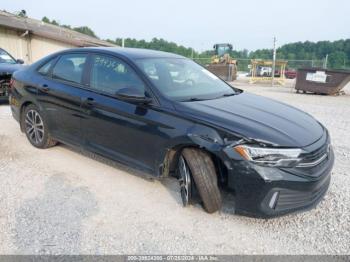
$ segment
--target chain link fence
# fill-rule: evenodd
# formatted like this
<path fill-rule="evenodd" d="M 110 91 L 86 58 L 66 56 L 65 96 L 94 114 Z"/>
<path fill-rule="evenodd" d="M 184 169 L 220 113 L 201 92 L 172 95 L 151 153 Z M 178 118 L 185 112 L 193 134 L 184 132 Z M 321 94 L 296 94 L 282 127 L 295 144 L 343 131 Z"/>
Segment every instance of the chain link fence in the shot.
<path fill-rule="evenodd" d="M 324 67 L 324 60 L 286 60 L 288 61 L 287 66 L 287 70 L 290 69 L 296 70 L 300 68 L 309 67 L 316 67 L 320 68 Z M 237 62 L 237 71 L 244 72 L 249 72 L 250 70 L 249 66 L 251 63 L 251 59 L 249 59 L 243 58 L 245 59 L 237 58 L 239 59 L 234 58 Z M 211 59 L 210 57 L 208 58 L 193 58 L 194 61 L 202 65 L 206 65 L 211 63 Z"/>

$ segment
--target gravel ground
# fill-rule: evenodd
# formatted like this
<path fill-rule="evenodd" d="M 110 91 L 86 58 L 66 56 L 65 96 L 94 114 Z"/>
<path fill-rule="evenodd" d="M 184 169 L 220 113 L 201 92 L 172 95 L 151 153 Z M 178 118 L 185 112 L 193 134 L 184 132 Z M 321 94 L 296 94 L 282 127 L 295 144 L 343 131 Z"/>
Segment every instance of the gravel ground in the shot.
<path fill-rule="evenodd" d="M 221 212 L 210 215 L 204 212 L 200 206 L 182 207 L 177 181 L 171 178 L 161 181 L 146 179 L 142 173 L 97 156 L 61 145 L 47 150 L 39 150 L 32 147 L 20 131 L 17 123 L 12 119 L 8 105 L 0 105 L 0 254 L 200 254 L 350 254 L 350 248 L 350 94 L 350 87 L 346 88 L 347 95 L 331 97 L 300 94 L 294 94 L 290 88 L 278 87 L 249 86 L 239 81 L 236 85 L 248 91 L 279 100 L 288 103 L 312 114 L 328 128 L 331 134 L 336 156 L 336 163 L 332 173 L 333 177 L 329 191 L 325 198 L 315 209 L 305 212 L 267 220 L 249 218 L 233 214 L 232 196 L 224 195 L 224 206 Z"/>

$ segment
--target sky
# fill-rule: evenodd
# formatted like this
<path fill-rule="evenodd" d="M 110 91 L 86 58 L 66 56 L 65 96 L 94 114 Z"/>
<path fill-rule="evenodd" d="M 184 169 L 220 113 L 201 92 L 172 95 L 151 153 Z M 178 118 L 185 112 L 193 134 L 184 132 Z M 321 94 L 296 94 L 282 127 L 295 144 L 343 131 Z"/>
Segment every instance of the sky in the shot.
<path fill-rule="evenodd" d="M 122 0 L 61 0 L 57 1 L 47 0 L 0 0 L 0 9 L 14 12 L 25 9 L 29 17 L 40 19 L 44 16 L 54 19 L 63 24 L 68 24 L 74 26 L 89 26 L 100 38 L 105 39 L 125 38 L 129 37 L 139 39 L 150 40 L 154 37 L 160 38 L 190 47 L 198 51 L 209 50 L 216 43 L 231 43 L 236 50 L 247 49 L 251 51 L 262 48 L 272 48 L 274 35 L 277 39 L 277 46 L 292 42 L 305 41 L 336 40 L 350 38 L 350 0 L 219 0 Z"/>

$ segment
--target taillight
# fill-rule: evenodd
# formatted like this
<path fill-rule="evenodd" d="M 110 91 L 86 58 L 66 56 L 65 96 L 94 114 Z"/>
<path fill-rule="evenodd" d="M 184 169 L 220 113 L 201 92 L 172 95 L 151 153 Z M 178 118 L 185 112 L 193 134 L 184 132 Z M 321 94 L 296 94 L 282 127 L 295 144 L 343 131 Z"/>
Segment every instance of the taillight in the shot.
<path fill-rule="evenodd" d="M 15 81 L 12 77 L 10 80 L 9 86 L 11 90 L 14 86 Z"/>

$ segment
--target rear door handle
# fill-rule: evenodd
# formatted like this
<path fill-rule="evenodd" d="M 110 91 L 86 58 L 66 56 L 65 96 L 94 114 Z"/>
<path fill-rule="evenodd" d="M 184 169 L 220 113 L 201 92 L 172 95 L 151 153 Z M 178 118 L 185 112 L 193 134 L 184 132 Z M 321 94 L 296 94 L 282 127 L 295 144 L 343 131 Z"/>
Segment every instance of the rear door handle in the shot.
<path fill-rule="evenodd" d="M 82 102 L 83 104 L 84 105 L 89 107 L 93 107 L 95 104 L 95 100 L 93 98 L 89 97 L 88 98 L 84 98 Z"/>
<path fill-rule="evenodd" d="M 50 89 L 47 84 L 42 84 L 44 85 L 41 85 L 40 89 L 39 87 L 40 91 L 44 92 L 48 92 Z"/>

